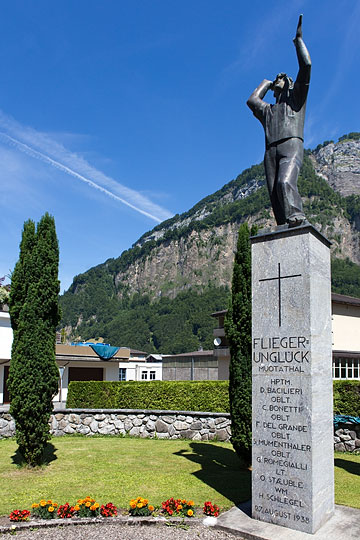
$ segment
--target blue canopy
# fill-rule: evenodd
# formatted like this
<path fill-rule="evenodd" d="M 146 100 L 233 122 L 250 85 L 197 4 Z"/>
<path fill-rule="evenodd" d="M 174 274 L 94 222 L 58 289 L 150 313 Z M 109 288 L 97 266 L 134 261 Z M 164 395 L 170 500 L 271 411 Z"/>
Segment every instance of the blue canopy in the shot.
<path fill-rule="evenodd" d="M 360 417 L 356 417 L 347 415 L 335 415 L 334 417 L 334 421 L 335 429 L 338 429 L 339 425 L 342 424 L 349 423 L 356 424 L 360 424 Z"/>
<path fill-rule="evenodd" d="M 96 344 L 94 345 L 90 345 L 90 346 L 98 356 L 104 360 L 108 360 L 112 358 L 118 351 L 120 347 L 111 346 L 109 345 L 100 344 Z"/>

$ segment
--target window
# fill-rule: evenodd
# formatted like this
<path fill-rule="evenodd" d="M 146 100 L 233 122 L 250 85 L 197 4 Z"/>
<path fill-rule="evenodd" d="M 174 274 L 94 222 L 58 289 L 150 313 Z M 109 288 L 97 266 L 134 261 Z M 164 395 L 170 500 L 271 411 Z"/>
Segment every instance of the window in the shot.
<path fill-rule="evenodd" d="M 156 372 L 154 371 L 150 371 L 150 380 L 155 380 L 156 376 Z"/>
<path fill-rule="evenodd" d="M 142 371 L 141 374 L 141 379 L 143 380 L 147 380 L 148 378 L 148 372 L 146 371 Z"/>
<path fill-rule="evenodd" d="M 337 357 L 333 359 L 333 379 L 360 379 L 360 359 L 358 358 Z"/>
<path fill-rule="evenodd" d="M 126 381 L 126 368 L 119 368 L 119 381 Z"/>

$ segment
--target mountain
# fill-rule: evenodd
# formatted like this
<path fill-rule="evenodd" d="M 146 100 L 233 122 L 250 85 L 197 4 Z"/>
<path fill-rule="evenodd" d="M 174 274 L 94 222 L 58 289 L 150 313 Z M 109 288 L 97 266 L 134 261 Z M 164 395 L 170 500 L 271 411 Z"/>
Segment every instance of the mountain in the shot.
<path fill-rule="evenodd" d="M 224 185 L 220 190 L 205 198 L 188 211 L 163 222 L 144 235 L 126 252 L 75 277 L 69 289 L 60 299 L 63 312 L 62 325 L 71 337 L 91 338 L 101 336 L 114 344 L 167 353 L 183 352 L 200 347 L 211 347 L 212 331 L 211 311 L 226 308 L 239 225 L 245 220 L 262 228 L 272 227 L 274 223 L 265 181 L 263 164 L 244 170 L 236 179 Z M 312 151 L 307 149 L 298 183 L 307 219 L 332 241 L 333 275 L 333 291 L 356 296 L 360 293 L 360 133 L 351 133 L 340 138 L 338 142 L 328 141 Z"/>

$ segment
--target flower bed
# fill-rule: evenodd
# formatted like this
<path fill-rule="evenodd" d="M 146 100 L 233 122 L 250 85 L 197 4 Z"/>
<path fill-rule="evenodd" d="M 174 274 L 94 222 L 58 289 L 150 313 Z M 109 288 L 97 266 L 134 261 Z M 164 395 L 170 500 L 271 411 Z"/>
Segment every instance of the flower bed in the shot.
<path fill-rule="evenodd" d="M 60 505 L 51 499 L 43 499 L 31 505 L 31 513 L 28 509 L 20 510 L 18 509 L 11 512 L 9 516 L 10 521 L 18 522 L 33 519 L 49 520 L 54 519 L 79 518 L 92 518 L 101 517 L 106 518 L 118 516 L 118 509 L 113 503 L 109 502 L 101 505 L 94 499 L 88 496 L 77 500 L 76 504 L 71 505 L 67 502 Z M 130 501 L 128 510 L 123 511 L 122 513 L 135 517 L 157 516 L 162 515 L 167 518 L 179 517 L 184 518 L 191 518 L 195 516 L 196 512 L 194 501 L 185 499 L 176 499 L 172 497 L 163 502 L 159 508 L 149 503 L 148 499 L 138 496 Z M 216 504 L 206 501 L 202 509 L 202 513 L 208 516 L 218 517 L 220 509 Z"/>

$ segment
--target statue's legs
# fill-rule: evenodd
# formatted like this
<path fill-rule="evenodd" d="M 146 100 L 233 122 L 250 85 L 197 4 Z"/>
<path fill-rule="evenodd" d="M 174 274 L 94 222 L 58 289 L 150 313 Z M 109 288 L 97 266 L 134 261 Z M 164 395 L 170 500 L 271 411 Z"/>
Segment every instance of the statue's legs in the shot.
<path fill-rule="evenodd" d="M 264 162 L 268 187 L 277 225 L 288 223 L 291 227 L 299 224 L 306 219 L 303 210 L 302 201 L 297 188 L 297 181 L 303 158 L 303 143 L 301 139 L 295 138 L 291 138 L 271 146 L 266 151 Z"/>

